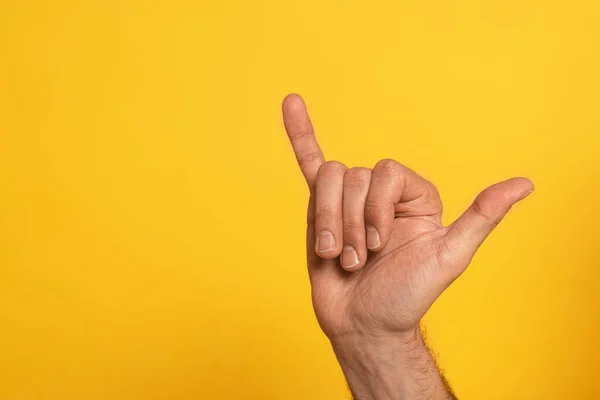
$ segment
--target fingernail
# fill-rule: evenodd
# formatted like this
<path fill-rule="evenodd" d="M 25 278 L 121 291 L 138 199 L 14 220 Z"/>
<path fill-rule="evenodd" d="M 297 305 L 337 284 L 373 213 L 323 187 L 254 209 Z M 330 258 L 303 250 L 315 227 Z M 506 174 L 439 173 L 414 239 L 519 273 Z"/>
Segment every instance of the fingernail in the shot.
<path fill-rule="evenodd" d="M 316 245 L 316 251 L 321 253 L 333 250 L 336 248 L 336 244 L 335 239 L 333 235 L 330 231 L 326 230 L 322 230 L 319 234 L 317 238 Z"/>
<path fill-rule="evenodd" d="M 380 240 L 379 234 L 375 227 L 369 225 L 369 226 L 366 227 L 367 235 L 367 247 L 370 249 L 375 249 L 379 247 L 381 243 Z"/>
<path fill-rule="evenodd" d="M 348 269 L 353 267 L 359 264 L 358 256 L 356 250 L 351 246 L 347 245 L 343 247 L 343 250 L 341 259 L 341 263 L 343 268 Z"/>

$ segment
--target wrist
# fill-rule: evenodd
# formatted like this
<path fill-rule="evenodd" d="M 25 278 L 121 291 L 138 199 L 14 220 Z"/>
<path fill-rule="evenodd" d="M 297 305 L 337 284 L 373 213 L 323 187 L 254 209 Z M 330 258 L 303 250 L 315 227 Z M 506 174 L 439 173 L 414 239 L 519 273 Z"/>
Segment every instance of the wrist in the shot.
<path fill-rule="evenodd" d="M 331 340 L 332 346 L 352 392 L 355 400 L 446 399 L 453 399 L 426 345 L 419 327 L 415 327 L 409 331 L 390 335 L 368 335 L 360 334 L 343 336 Z"/>

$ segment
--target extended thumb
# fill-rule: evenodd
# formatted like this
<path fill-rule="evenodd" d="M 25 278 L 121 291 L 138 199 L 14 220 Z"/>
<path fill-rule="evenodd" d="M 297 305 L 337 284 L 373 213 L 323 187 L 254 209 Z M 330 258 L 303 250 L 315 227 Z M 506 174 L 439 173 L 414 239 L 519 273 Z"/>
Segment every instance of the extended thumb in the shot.
<path fill-rule="evenodd" d="M 457 276 L 466 268 L 477 250 L 487 237 L 500 222 L 514 204 L 528 196 L 534 189 L 533 183 L 528 179 L 519 177 L 500 182 L 489 187 L 480 193 L 470 207 L 452 224 L 448 228 L 443 247 L 449 254 L 442 255 L 443 258 L 452 259 L 452 263 L 458 267 Z"/>

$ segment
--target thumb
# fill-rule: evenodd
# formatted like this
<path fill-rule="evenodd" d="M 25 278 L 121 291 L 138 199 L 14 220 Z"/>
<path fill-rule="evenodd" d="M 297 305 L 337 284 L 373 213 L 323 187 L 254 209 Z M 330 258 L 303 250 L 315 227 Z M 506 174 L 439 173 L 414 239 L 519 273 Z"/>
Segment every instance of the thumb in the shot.
<path fill-rule="evenodd" d="M 456 277 L 462 273 L 466 268 L 477 250 L 487 237 L 500 222 L 514 204 L 528 196 L 534 189 L 533 183 L 525 178 L 512 178 L 489 187 L 480 193 L 470 207 L 453 223 L 449 226 L 445 237 L 443 249 L 446 254 L 440 254 L 440 260 L 448 260 L 455 267 Z"/>

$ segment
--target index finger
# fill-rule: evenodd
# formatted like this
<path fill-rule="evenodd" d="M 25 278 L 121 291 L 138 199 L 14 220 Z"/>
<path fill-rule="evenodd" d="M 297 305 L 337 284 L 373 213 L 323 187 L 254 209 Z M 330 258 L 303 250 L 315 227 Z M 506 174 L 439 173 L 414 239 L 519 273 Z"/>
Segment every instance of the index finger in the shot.
<path fill-rule="evenodd" d="M 282 110 L 285 128 L 295 153 L 296 158 L 302 172 L 310 189 L 313 190 L 315 186 L 317 177 L 317 173 L 320 167 L 325 161 L 324 156 L 317 142 L 311 122 L 304 102 L 301 96 L 297 94 L 289 94 L 284 100 L 282 106 Z"/>

